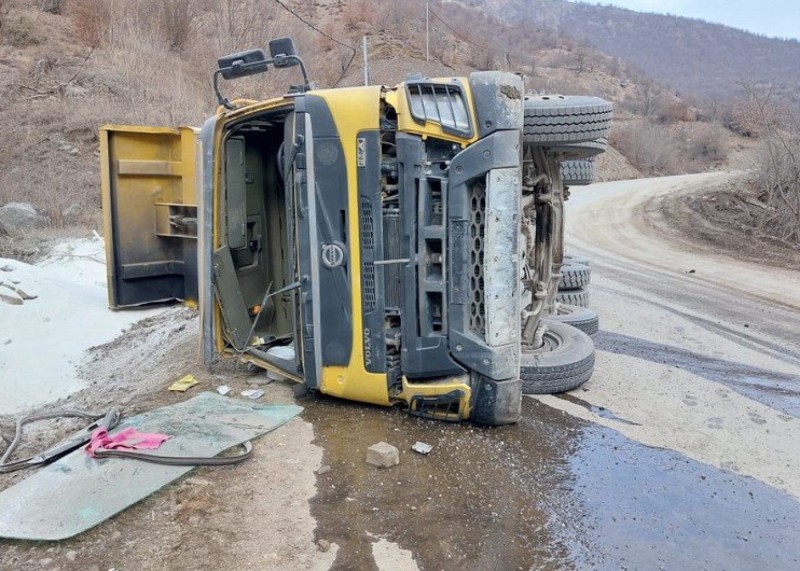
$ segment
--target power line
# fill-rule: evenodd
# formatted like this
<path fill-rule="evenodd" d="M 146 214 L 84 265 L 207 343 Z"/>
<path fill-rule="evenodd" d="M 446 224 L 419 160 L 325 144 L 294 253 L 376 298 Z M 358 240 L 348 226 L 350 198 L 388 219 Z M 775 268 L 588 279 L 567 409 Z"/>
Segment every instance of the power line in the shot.
<path fill-rule="evenodd" d="M 290 8 L 280 0 L 275 0 L 275 2 L 298 19 L 312 29 L 319 33 L 323 36 L 340 45 L 351 50 L 355 53 L 357 49 L 340 41 L 321 30 L 297 13 Z"/>
<path fill-rule="evenodd" d="M 275 0 L 276 3 L 310 28 L 320 34 L 324 37 L 347 49 L 351 50 L 352 54 L 349 61 L 343 69 L 342 73 L 339 78 L 334 84 L 333 87 L 337 86 L 345 76 L 356 56 L 357 52 L 355 47 L 348 45 L 326 33 L 304 18 L 285 4 L 280 0 Z"/>
<path fill-rule="evenodd" d="M 462 36 L 455 30 L 443 19 L 438 15 L 435 11 L 428 9 L 431 15 L 436 19 L 450 31 L 456 38 L 469 45 L 476 47 L 474 43 L 466 39 Z"/>

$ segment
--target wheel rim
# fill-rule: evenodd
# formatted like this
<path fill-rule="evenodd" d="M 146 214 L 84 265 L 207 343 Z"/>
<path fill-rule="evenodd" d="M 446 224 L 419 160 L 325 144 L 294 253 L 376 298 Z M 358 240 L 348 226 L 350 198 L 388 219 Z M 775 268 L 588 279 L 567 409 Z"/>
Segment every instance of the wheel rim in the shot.
<path fill-rule="evenodd" d="M 556 351 L 561 347 L 565 345 L 565 340 L 560 333 L 548 327 L 543 335 L 541 346 L 537 348 L 523 347 L 523 351 L 530 353 L 543 353 Z"/>

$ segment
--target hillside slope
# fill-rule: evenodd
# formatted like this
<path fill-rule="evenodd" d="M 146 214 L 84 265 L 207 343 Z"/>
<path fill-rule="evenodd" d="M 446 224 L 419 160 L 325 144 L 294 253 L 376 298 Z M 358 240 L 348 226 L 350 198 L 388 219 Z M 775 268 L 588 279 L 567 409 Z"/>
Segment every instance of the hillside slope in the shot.
<path fill-rule="evenodd" d="M 726 26 L 677 16 L 637 12 L 613 6 L 561 0 L 467 0 L 472 4 L 479 5 L 509 21 L 527 21 L 535 25 L 556 28 L 563 34 L 588 43 L 603 52 L 623 59 L 646 71 L 651 77 L 684 93 L 690 93 L 701 98 L 727 98 L 736 92 L 736 83 L 743 79 L 773 84 L 786 99 L 798 103 L 797 91 L 800 87 L 800 42 L 764 37 Z"/>
<path fill-rule="evenodd" d="M 597 95 L 614 101 L 618 151 L 599 163 L 599 178 L 609 179 L 655 173 L 693 172 L 719 166 L 719 158 L 689 147 L 683 142 L 707 131 L 715 144 L 727 145 L 730 135 L 708 127 L 685 101 L 650 81 L 620 60 L 580 44 L 554 29 L 500 20 L 496 14 L 454 1 L 430 1 L 430 58 L 426 57 L 425 0 L 283 0 L 279 3 L 260 0 L 222 0 L 204 3 L 187 0 L 68 0 L 59 13 L 43 12 L 41 0 L 11 0 L 0 6 L 0 93 L 5 107 L 0 116 L 0 202 L 29 202 L 49 219 L 51 228 L 98 226 L 99 195 L 98 128 L 103 123 L 163 125 L 199 125 L 216 107 L 210 81 L 218 56 L 262 45 L 275 37 L 292 36 L 318 87 L 357 86 L 363 81 L 362 36 L 367 36 L 372 82 L 391 85 L 403 80 L 407 73 L 417 71 L 432 77 L 464 75 L 479 69 L 500 69 L 524 73 L 528 92 Z M 297 69 L 276 71 L 223 85 L 226 96 L 258 99 L 278 96 L 299 79 Z M 649 116 L 648 98 L 671 112 L 643 146 L 638 135 L 647 122 L 661 118 Z M 36 257 L 37 247 L 30 248 L 18 240 L 0 236 L 0 250 L 17 257 Z M 641 147 L 653 157 L 631 159 Z"/>

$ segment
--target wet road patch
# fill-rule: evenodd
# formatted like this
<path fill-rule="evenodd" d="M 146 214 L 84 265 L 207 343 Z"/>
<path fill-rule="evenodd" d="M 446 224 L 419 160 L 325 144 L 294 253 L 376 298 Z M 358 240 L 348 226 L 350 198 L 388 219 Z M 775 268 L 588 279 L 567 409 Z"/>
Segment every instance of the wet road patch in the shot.
<path fill-rule="evenodd" d="M 800 533 L 800 504 L 789 496 L 755 480 L 700 463 L 671 451 L 646 447 L 610 429 L 568 415 L 532 399 L 524 399 L 524 419 L 516 426 L 488 429 L 465 424 L 448 424 L 411 418 L 401 411 L 366 407 L 325 398 L 303 402 L 305 419 L 312 422 L 331 471 L 317 477 L 318 494 L 312 502 L 312 512 L 318 522 L 317 537 L 340 545 L 335 568 L 375 569 L 370 544 L 383 537 L 412 552 L 421 569 L 553 569 L 595 567 L 686 568 L 792 568 L 800 562 L 800 548 L 794 540 Z M 400 465 L 382 470 L 365 464 L 366 448 L 382 440 L 400 448 Z M 426 457 L 410 451 L 417 440 L 434 445 Z"/>

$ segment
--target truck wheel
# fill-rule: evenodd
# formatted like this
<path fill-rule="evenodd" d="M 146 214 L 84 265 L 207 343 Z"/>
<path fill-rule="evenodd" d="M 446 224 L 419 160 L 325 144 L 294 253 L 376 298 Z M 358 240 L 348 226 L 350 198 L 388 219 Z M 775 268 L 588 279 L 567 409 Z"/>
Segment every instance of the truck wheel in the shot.
<path fill-rule="evenodd" d="M 596 334 L 599 330 L 599 317 L 596 312 L 587 308 L 568 304 L 558 304 L 556 315 L 548 315 L 547 319 L 567 324 L 580 330 L 590 336 Z"/>
<path fill-rule="evenodd" d="M 591 271 L 588 267 L 578 264 L 570 263 L 562 266 L 560 270 L 561 277 L 559 283 L 558 290 L 575 290 L 589 285 L 591 276 Z"/>
<path fill-rule="evenodd" d="M 523 142 L 540 146 L 557 146 L 569 143 L 581 143 L 596 142 L 602 139 L 607 139 L 611 124 L 612 112 L 612 104 L 598 97 L 588 96 L 532 95 L 524 97 L 524 117 Z"/>
<path fill-rule="evenodd" d="M 523 348 L 521 356 L 521 365 L 520 374 L 524 394 L 546 394 L 563 392 L 574 389 L 586 382 L 591 376 L 594 370 L 595 354 L 594 346 L 590 337 L 581 331 L 562 323 L 545 320 L 547 328 L 543 338 L 545 344 L 540 348 L 531 350 Z"/>
<path fill-rule="evenodd" d="M 550 154 L 560 154 L 564 160 L 576 160 L 593 158 L 605 152 L 608 146 L 608 142 L 606 138 L 602 138 L 591 141 L 577 143 L 555 144 L 547 147 Z"/>
<path fill-rule="evenodd" d="M 565 186 L 577 186 L 588 185 L 592 183 L 594 178 L 595 166 L 594 158 L 589 159 L 565 160 L 560 162 L 559 165 L 562 181 Z"/>
<path fill-rule="evenodd" d="M 565 254 L 563 257 L 565 265 L 566 263 L 574 264 L 579 264 L 584 266 L 589 267 L 591 263 L 589 259 L 582 256 L 578 256 L 570 254 Z"/>
<path fill-rule="evenodd" d="M 556 294 L 556 301 L 562 304 L 567 304 L 580 307 L 589 307 L 589 292 L 586 288 L 581 288 L 576 290 L 560 291 Z"/>

